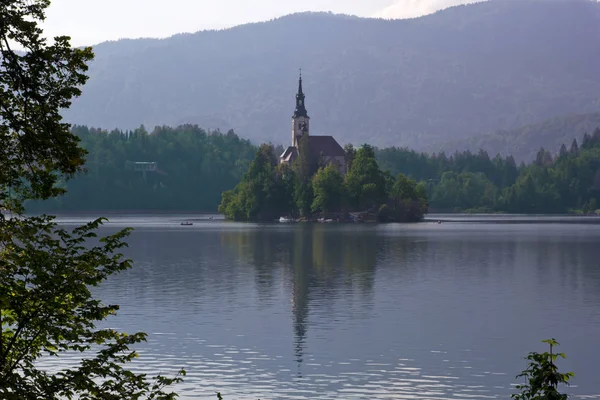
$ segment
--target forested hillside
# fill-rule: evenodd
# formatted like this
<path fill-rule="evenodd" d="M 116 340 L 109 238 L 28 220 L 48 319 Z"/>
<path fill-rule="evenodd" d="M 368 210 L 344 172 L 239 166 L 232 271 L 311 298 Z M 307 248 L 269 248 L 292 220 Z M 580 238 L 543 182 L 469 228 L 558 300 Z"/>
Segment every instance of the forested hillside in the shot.
<path fill-rule="evenodd" d="M 184 125 L 176 128 L 158 127 L 149 134 L 144 127 L 129 131 L 114 130 L 110 132 L 81 126 L 73 126 L 73 131 L 81 140 L 82 145 L 88 152 L 86 166 L 87 172 L 66 183 L 69 191 L 65 196 L 42 203 L 29 203 L 28 211 L 88 211 L 92 210 L 179 211 L 216 211 L 223 191 L 231 189 L 240 179 L 254 156 L 256 149 L 249 141 L 240 139 L 232 130 L 225 134 L 218 132 L 208 132 L 196 126 Z M 136 170 L 135 162 L 157 162 L 157 169 L 146 173 Z"/>
<path fill-rule="evenodd" d="M 586 134 L 581 144 L 575 139 L 569 144 L 564 144 L 556 151 L 549 151 L 541 147 L 531 165 L 517 164 L 512 156 L 504 158 L 498 155 L 492 159 L 484 149 L 474 153 L 468 151 L 447 156 L 444 152 L 430 156 L 401 148 L 389 148 L 380 150 L 377 155 L 381 169 L 388 170 L 393 174 L 401 172 L 418 181 L 425 181 L 429 194 L 430 210 L 449 212 L 457 211 L 480 212 L 533 213 L 600 213 L 598 206 L 600 202 L 600 129 L 596 129 L 592 134 Z"/>
<path fill-rule="evenodd" d="M 600 111 L 600 52 L 594 50 L 600 39 L 600 4 L 585 0 L 565 0 L 545 1 L 515 1 L 492 1 L 456 7 L 417 19 L 391 21 L 309 13 L 293 15 L 265 23 L 251 24 L 226 30 L 180 35 L 164 40 L 125 40 L 100 44 L 94 48 L 97 57 L 90 67 L 90 78 L 83 95 L 66 114 L 68 121 L 111 129 L 117 127 L 131 129 L 143 122 L 146 126 L 192 124 L 225 131 L 231 128 L 256 144 L 267 141 L 287 144 L 298 68 L 303 68 L 308 111 L 312 118 L 312 133 L 333 135 L 342 142 L 358 145 L 366 142 L 380 147 L 405 146 L 419 150 L 435 151 L 440 143 L 523 126 L 560 115 Z"/>

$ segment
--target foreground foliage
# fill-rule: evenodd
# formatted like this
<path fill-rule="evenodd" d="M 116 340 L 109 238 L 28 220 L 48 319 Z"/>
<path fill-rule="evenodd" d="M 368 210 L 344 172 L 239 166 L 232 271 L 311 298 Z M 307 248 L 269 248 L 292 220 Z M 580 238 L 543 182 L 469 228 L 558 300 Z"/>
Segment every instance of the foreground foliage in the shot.
<path fill-rule="evenodd" d="M 556 364 L 558 358 L 565 358 L 564 353 L 553 353 L 553 347 L 560 345 L 555 339 L 543 340 L 543 342 L 549 345 L 551 351 L 542 353 L 532 352 L 525 358 L 528 362 L 528 367 L 516 378 L 525 378 L 527 383 L 515 387 L 521 392 L 510 396 L 512 399 L 521 400 L 567 400 L 568 394 L 561 394 L 558 390 L 559 384 L 569 385 L 569 379 L 575 375 L 571 372 L 567 373 L 560 373 Z"/>
<path fill-rule="evenodd" d="M 7 188 L 11 190 L 11 198 L 49 198 L 63 192 L 54 185 L 58 179 L 56 171 L 69 178 L 82 169 L 85 151 L 77 146 L 78 140 L 69 133 L 69 126 L 61 121 L 60 110 L 69 106 L 73 97 L 81 94 L 79 87 L 86 82 L 87 62 L 94 58 L 91 49 L 71 49 L 68 37 L 56 37 L 52 45 L 47 44 L 38 25 L 45 17 L 44 12 L 50 3 L 46 0 L 0 2 L 0 200 L 0 206 L 11 206 L 19 210 L 18 202 L 11 202 Z M 11 46 L 21 46 L 26 52 L 14 52 Z"/>
<path fill-rule="evenodd" d="M 47 44 L 40 27 L 50 2 L 46 0 L 18 0 L 0 3 L 0 316 L 0 398 L 8 400 L 35 399 L 172 399 L 177 395 L 165 389 L 181 379 L 158 376 L 151 380 L 144 374 L 135 374 L 124 367 L 138 355 L 129 347 L 144 340 L 145 333 L 131 335 L 111 329 L 97 329 L 96 324 L 116 312 L 119 306 L 106 305 L 91 295 L 90 288 L 99 285 L 109 277 L 130 267 L 131 263 L 119 254 L 129 230 L 98 240 L 96 232 L 103 220 L 97 220 L 69 232 L 58 228 L 52 217 L 25 217 L 25 202 L 33 200 L 51 199 L 65 191 L 58 183 L 82 171 L 86 151 L 78 146 L 79 139 L 71 133 L 69 125 L 62 122 L 61 113 L 80 92 L 79 87 L 86 82 L 87 63 L 93 56 L 91 49 L 72 49 L 66 36 L 55 38 L 52 45 Z M 64 368 L 57 372 L 50 372 L 39 365 L 44 357 L 58 357 L 72 352 L 81 353 L 82 359 L 78 366 Z M 11 49 L 12 42 L 25 51 L 16 52 Z"/>
<path fill-rule="evenodd" d="M 143 333 L 130 335 L 111 329 L 96 329 L 96 323 L 116 313 L 119 307 L 115 305 L 105 305 L 91 295 L 90 288 L 103 283 L 109 276 L 131 268 L 131 262 L 122 258 L 119 250 L 126 245 L 122 240 L 128 235 L 129 229 L 101 239 L 96 246 L 88 249 L 85 245 L 97 236 L 96 231 L 102 222 L 101 218 L 69 232 L 57 227 L 49 216 L 9 220 L 3 223 L 2 234 L 11 233 L 10 237 L 3 235 L 0 248 L 0 309 L 2 316 L 2 327 L 0 343 L 0 398 L 5 399 L 49 399 L 72 398 L 109 399 L 137 399 L 141 398 L 172 399 L 175 394 L 163 392 L 165 387 L 180 380 L 158 376 L 148 381 L 144 375 L 137 375 L 126 370 L 124 366 L 138 355 L 128 347 L 146 340 Z M 78 366 L 51 373 L 39 367 L 38 362 L 42 357 L 56 357 L 71 352 L 82 353 L 85 358 Z"/>
<path fill-rule="evenodd" d="M 342 218 L 350 212 L 364 212 L 383 222 L 419 222 L 427 211 L 427 198 L 425 186 L 401 174 L 394 178 L 389 174 L 381 171 L 375 158 L 374 148 L 364 144 L 357 152 L 351 146 L 346 150 L 351 159 L 349 171 L 343 177 L 337 165 L 333 164 L 324 165 L 302 156 L 302 152 L 291 168 L 284 164 L 279 166 L 272 145 L 262 145 L 241 181 L 233 190 L 224 192 L 219 210 L 229 219 L 241 221 L 270 221 L 284 215 L 295 217 L 311 218 L 315 216 L 326 218 Z"/>

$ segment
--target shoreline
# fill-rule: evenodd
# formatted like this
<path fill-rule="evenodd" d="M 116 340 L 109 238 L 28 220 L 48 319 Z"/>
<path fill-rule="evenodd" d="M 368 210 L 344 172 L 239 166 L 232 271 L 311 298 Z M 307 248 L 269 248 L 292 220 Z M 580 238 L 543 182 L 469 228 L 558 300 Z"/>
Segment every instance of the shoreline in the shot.
<path fill-rule="evenodd" d="M 135 215 L 139 216 L 152 215 L 221 215 L 216 211 L 188 210 L 129 210 L 125 209 L 123 210 L 77 210 L 57 211 L 35 212 L 27 215 L 44 215 L 42 214 L 60 216 L 75 216 L 104 215 Z"/>
<path fill-rule="evenodd" d="M 27 213 L 27 215 L 38 215 L 75 216 L 86 216 L 94 214 L 119 215 L 137 215 L 141 216 L 148 215 L 221 215 L 218 211 L 194 210 L 148 210 L 125 209 L 121 210 L 77 210 L 57 211 L 37 212 Z M 572 213 L 550 214 L 531 214 L 525 213 L 521 214 L 515 213 L 493 213 L 445 212 L 431 212 L 425 215 L 425 221 L 433 216 L 440 217 L 464 217 L 473 218 L 477 217 L 500 218 L 515 218 L 519 217 L 523 218 L 538 217 L 571 218 L 588 219 L 600 219 L 600 214 L 578 214 Z"/>

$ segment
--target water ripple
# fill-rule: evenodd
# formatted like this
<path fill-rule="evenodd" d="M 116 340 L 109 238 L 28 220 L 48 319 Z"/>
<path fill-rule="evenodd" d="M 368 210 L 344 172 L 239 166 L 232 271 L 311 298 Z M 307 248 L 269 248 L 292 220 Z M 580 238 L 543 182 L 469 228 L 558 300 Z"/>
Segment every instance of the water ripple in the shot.
<path fill-rule="evenodd" d="M 104 302 L 122 305 L 119 314 L 108 322 L 129 332 L 149 332 L 149 342 L 138 347 L 141 355 L 132 368 L 150 374 L 175 374 L 182 366 L 189 373 L 178 389 L 182 399 L 216 399 L 215 392 L 221 391 L 226 399 L 439 399 L 506 399 L 514 390 L 514 377 L 525 365 L 522 358 L 529 351 L 540 351 L 539 340 L 557 336 L 569 358 L 560 366 L 577 373 L 570 391 L 574 399 L 600 399 L 595 363 L 600 354 L 595 338 L 600 337 L 600 271 L 597 267 L 600 226 L 513 224 L 458 224 L 311 226 L 244 225 L 210 221 L 197 223 L 190 229 L 181 229 L 172 217 L 154 218 L 138 223 L 126 255 L 134 260 L 136 266 L 94 291 Z M 54 371 L 78 361 L 77 354 L 43 361 L 44 367 Z M 136 220 L 127 217 L 104 229 L 108 232 Z"/>

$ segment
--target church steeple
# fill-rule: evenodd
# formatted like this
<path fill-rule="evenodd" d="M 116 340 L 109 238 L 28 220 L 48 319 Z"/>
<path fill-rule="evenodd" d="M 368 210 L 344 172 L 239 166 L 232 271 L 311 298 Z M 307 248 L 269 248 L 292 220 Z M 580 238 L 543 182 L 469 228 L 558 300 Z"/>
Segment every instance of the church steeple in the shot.
<path fill-rule="evenodd" d="M 309 125 L 310 119 L 307 113 L 305 105 L 305 96 L 303 92 L 302 81 L 302 75 L 300 69 L 300 74 L 298 86 L 298 92 L 296 95 L 296 107 L 292 119 L 292 147 L 298 147 L 300 139 L 305 135 L 309 135 Z"/>
<path fill-rule="evenodd" d="M 303 95 L 302 83 L 302 79 L 301 70 L 300 68 L 299 77 L 299 86 L 298 93 L 299 95 Z"/>
<path fill-rule="evenodd" d="M 302 80 L 301 69 L 300 71 L 299 84 L 298 88 L 298 92 L 296 95 L 296 106 L 293 118 L 305 117 L 308 118 L 307 109 L 306 111 L 305 104 L 305 96 L 303 92 L 302 84 Z"/>

